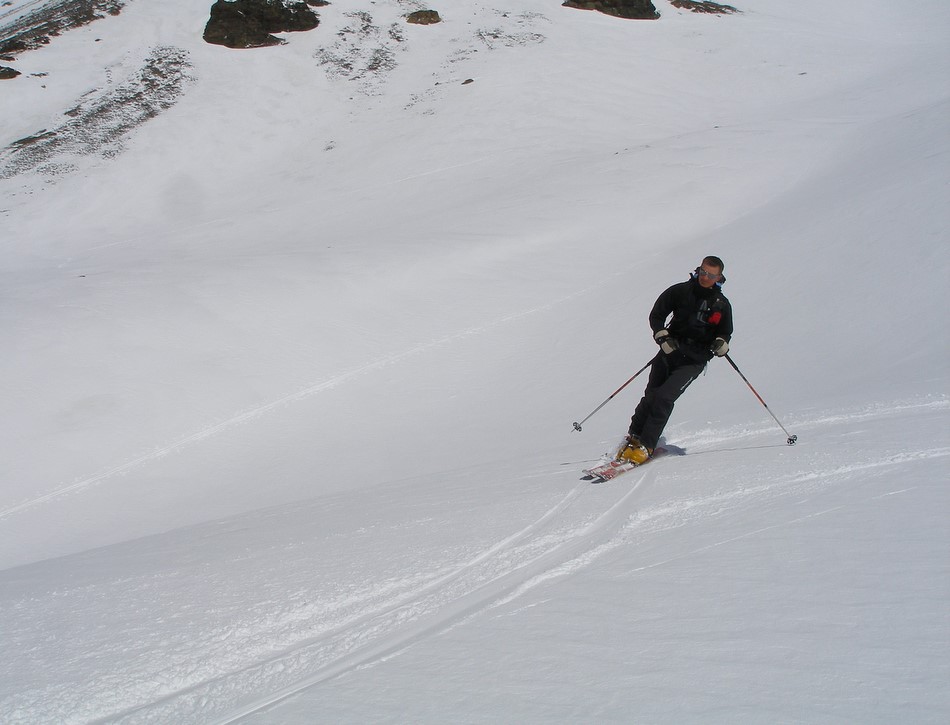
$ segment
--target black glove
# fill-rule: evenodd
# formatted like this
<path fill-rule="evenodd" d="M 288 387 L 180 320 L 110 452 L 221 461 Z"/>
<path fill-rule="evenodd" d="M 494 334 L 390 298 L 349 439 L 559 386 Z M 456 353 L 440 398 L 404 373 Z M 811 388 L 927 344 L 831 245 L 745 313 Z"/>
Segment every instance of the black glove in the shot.
<path fill-rule="evenodd" d="M 727 354 L 729 349 L 729 344 L 723 337 L 717 337 L 711 345 L 710 349 L 716 357 L 721 357 Z"/>
<path fill-rule="evenodd" d="M 677 350 L 679 345 L 678 341 L 670 336 L 669 331 L 665 329 L 662 329 L 654 334 L 654 339 L 660 347 L 663 352 L 668 355 Z"/>

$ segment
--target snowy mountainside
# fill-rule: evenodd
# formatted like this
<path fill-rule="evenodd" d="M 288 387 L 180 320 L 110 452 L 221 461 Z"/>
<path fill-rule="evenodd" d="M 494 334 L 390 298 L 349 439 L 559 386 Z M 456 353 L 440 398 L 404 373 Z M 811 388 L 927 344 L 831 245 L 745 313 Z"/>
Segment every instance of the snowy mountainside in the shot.
<path fill-rule="evenodd" d="M 22 75 L 1 87 L 0 335 L 0 441 L 0 637 L 8 653 L 0 678 L 2 722 L 612 721 L 617 722 L 944 722 L 950 644 L 946 470 L 948 328 L 942 314 L 947 266 L 947 5 L 941 1 L 745 2 L 728 18 L 692 14 L 658 1 L 659 21 L 629 22 L 543 0 L 467 0 L 439 9 L 445 22 L 422 28 L 401 22 L 416 2 L 340 0 L 320 9 L 321 26 L 275 47 L 236 52 L 201 42 L 206 5 L 132 0 L 118 14 L 70 31 L 15 61 Z M 658 292 L 685 276 L 707 252 L 723 256 L 737 323 L 732 355 L 800 443 L 794 448 L 724 361 L 715 361 L 678 404 L 665 437 L 686 451 L 607 486 L 580 482 L 578 472 L 618 440 L 642 386 L 634 384 L 576 433 L 570 428 L 655 353 L 645 317 Z M 184 75 L 157 113 L 128 118 L 94 112 L 129 89 L 156 48 L 172 48 Z M 46 132 L 96 131 L 103 143 L 47 145 L 38 164 L 12 165 L 11 143 Z M 79 107 L 105 123 L 96 128 L 63 114 Z"/>

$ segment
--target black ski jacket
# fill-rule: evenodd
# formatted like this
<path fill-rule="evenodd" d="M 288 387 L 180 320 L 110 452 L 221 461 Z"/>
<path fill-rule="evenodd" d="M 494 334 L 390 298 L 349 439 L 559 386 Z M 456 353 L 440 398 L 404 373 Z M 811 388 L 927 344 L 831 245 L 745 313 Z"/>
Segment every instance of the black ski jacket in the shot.
<path fill-rule="evenodd" d="M 694 276 L 688 281 L 672 285 L 659 296 L 649 316 L 649 322 L 654 334 L 665 327 L 680 344 L 680 349 L 686 357 L 694 361 L 709 361 L 713 356 L 709 346 L 719 336 L 729 341 L 733 333 L 732 306 L 718 285 L 708 289 L 701 286 Z M 667 319 L 671 314 L 672 318 L 667 326 Z"/>

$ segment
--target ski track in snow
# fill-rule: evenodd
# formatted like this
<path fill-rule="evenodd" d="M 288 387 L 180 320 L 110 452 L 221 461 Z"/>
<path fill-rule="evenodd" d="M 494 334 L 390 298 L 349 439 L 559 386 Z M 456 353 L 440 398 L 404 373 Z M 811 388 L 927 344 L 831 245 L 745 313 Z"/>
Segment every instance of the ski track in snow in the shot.
<path fill-rule="evenodd" d="M 835 512 L 843 509 L 843 506 L 837 506 L 776 524 L 756 529 L 700 547 L 692 549 L 685 553 L 677 556 L 668 558 L 629 570 L 626 574 L 629 575 L 655 568 L 661 567 L 676 561 L 687 559 L 698 554 L 738 541 L 756 536 L 765 532 L 786 527 Z"/>
<path fill-rule="evenodd" d="M 305 689 L 391 657 L 426 638 L 460 625 L 476 614 L 517 597 L 526 582 L 540 581 L 551 572 L 574 570 L 608 550 L 630 522 L 636 503 L 636 494 L 646 482 L 656 477 L 656 469 L 645 472 L 628 487 L 611 489 L 618 499 L 589 522 L 573 520 L 568 512 L 583 493 L 593 490 L 587 481 L 575 485 L 556 504 L 531 523 L 421 587 L 369 608 L 358 608 L 354 616 L 253 665 L 193 684 L 144 703 L 143 693 L 127 692 L 124 697 L 140 703 L 123 711 L 96 715 L 96 722 L 233 722 L 277 703 Z M 240 703 L 242 694 L 271 691 L 268 697 Z M 223 707 L 223 703 L 241 704 L 238 709 Z M 189 675 L 181 672 L 181 682 Z"/>
<path fill-rule="evenodd" d="M 529 590 L 551 579 L 573 573 L 608 551 L 626 543 L 627 535 L 635 531 L 642 536 L 658 530 L 681 526 L 691 519 L 706 517 L 709 510 L 719 511 L 732 505 L 747 505 L 756 499 L 803 492 L 803 487 L 795 485 L 820 481 L 826 486 L 865 471 L 942 457 L 950 456 L 950 447 L 905 452 L 876 461 L 841 466 L 777 479 L 757 486 L 743 487 L 733 491 L 711 494 L 700 498 L 680 500 L 649 509 L 641 510 L 631 516 L 621 535 L 557 567 L 552 568 L 525 582 L 507 597 L 496 602 L 493 606 L 500 606 L 517 598 Z M 841 510 L 841 505 L 812 513 L 777 524 L 757 529 L 692 550 L 684 554 L 630 570 L 629 574 L 660 566 L 775 529 L 788 526 Z M 917 487 L 912 487 L 869 497 L 873 500 L 909 492 Z"/>
<path fill-rule="evenodd" d="M 534 498 L 513 518 L 501 518 L 491 534 L 452 528 L 460 540 L 444 551 L 425 537 L 436 529 L 432 524 L 420 523 L 412 543 L 425 542 L 404 561 L 398 558 L 395 564 L 360 561 L 367 579 L 334 589 L 319 579 L 329 571 L 343 580 L 350 574 L 345 569 L 369 552 L 387 554 L 383 548 L 399 538 L 359 550 L 359 541 L 344 541 L 354 549 L 337 569 L 320 563 L 313 555 L 324 550 L 274 535 L 266 558 L 244 560 L 243 546 L 254 543 L 251 536 L 239 542 L 215 535 L 215 527 L 259 534 L 261 512 L 242 519 L 231 519 L 120 547 L 82 553 L 81 557 L 45 562 L 9 575 L 25 594 L 6 598 L 12 605 L 4 614 L 4 640 L 9 650 L 10 695 L 0 698 L 0 723 L 156 722 L 160 723 L 235 722 L 246 717 L 276 723 L 280 711 L 271 709 L 313 687 L 313 702 L 333 700 L 336 681 L 421 646 L 439 651 L 438 635 L 469 624 L 477 635 L 491 636 L 490 632 L 479 632 L 477 618 L 505 616 L 531 608 L 571 590 L 571 586 L 545 591 L 545 585 L 578 575 L 578 590 L 600 574 L 632 579 L 624 591 L 641 597 L 639 574 L 691 559 L 700 569 L 704 553 L 727 550 L 732 542 L 749 541 L 741 553 L 748 555 L 761 535 L 814 520 L 828 521 L 868 501 L 880 501 L 876 511 L 886 523 L 889 505 L 910 500 L 909 492 L 920 492 L 919 502 L 944 500 L 924 498 L 925 489 L 939 486 L 941 469 L 927 461 L 943 461 L 950 453 L 939 432 L 945 429 L 950 400 L 931 397 L 868 403 L 863 396 L 849 399 L 853 407 L 843 409 L 821 401 L 822 408 L 783 416 L 792 432 L 803 434 L 797 449 L 805 455 L 764 456 L 735 468 L 729 464 L 744 457 L 733 452 L 762 448 L 785 449 L 784 444 L 768 445 L 774 426 L 764 411 L 750 412 L 741 426 L 704 428 L 689 422 L 675 441 L 689 450 L 686 458 L 656 461 L 643 471 L 629 473 L 617 482 L 596 486 L 566 480 L 572 473 L 549 463 L 521 476 L 514 484 L 545 477 L 543 498 Z M 702 698 L 704 683 L 695 677 L 701 670 L 661 665 L 660 674 L 672 682 L 692 681 L 696 685 L 675 704 L 685 712 L 703 712 L 707 718 L 728 717 L 729 705 L 746 707 L 733 714 L 735 720 L 750 715 L 755 702 L 772 707 L 758 713 L 805 713 L 804 718 L 862 721 L 861 712 L 874 720 L 874 702 L 857 703 L 864 691 L 854 685 L 881 686 L 915 719 L 925 711 L 912 709 L 915 683 L 939 682 L 940 670 L 935 673 L 911 670 L 918 663 L 945 665 L 945 657 L 915 658 L 913 650 L 929 631 L 944 635 L 947 629 L 927 628 L 919 624 L 892 634 L 893 642 L 873 641 L 873 650 L 858 642 L 796 659 L 786 645 L 810 641 L 776 638 L 741 630 L 748 622 L 736 619 L 741 637 L 710 633 L 690 624 L 676 633 L 681 640 L 690 639 L 688 646 L 672 652 L 661 650 L 660 657 L 670 659 L 702 649 L 754 647 L 757 651 L 773 649 L 771 656 L 746 658 L 746 662 L 781 675 L 779 687 L 788 691 L 785 696 L 741 701 L 742 690 L 730 691 L 728 686 L 712 691 L 715 701 L 707 705 Z M 482 324 L 375 353 L 347 368 L 335 370 L 299 389 L 277 389 L 261 403 L 247 408 L 240 402 L 233 409 L 216 410 L 208 419 L 196 419 L 141 448 L 115 449 L 86 469 L 67 469 L 65 476 L 40 481 L 19 500 L 0 505 L 0 521 L 104 484 L 171 454 L 204 452 L 200 446 L 240 425 L 247 424 L 367 375 L 469 337 L 479 335 L 601 289 L 603 276 L 595 285 L 529 309 L 516 310 L 505 316 L 481 317 Z M 724 165 L 712 157 L 677 148 L 694 144 L 670 143 L 697 137 L 696 150 L 701 152 L 709 128 L 637 145 L 633 139 L 620 151 L 604 151 L 604 158 L 668 151 L 670 156 L 661 160 L 706 170 Z M 902 598 L 918 596 L 919 591 L 895 592 L 892 599 L 859 598 L 863 611 L 884 622 L 860 622 L 870 635 L 886 633 L 886 614 L 906 619 Z M 401 168 L 381 166 L 381 176 L 353 189 L 378 189 L 484 162 L 480 159 L 408 175 Z M 839 105 L 802 104 L 802 113 L 815 113 L 817 127 L 838 123 L 859 124 L 861 103 Z M 866 87 L 851 85 L 819 86 L 819 71 L 832 68 L 813 53 L 797 78 L 841 98 L 869 92 Z M 410 105 L 423 114 L 430 113 L 438 94 L 444 94 L 459 75 L 443 66 L 438 72 L 436 86 L 411 97 Z M 317 573 L 294 590 L 297 583 L 266 566 L 279 568 L 281 556 L 296 546 L 298 558 Z M 351 56 L 365 65 L 375 58 L 385 60 L 396 44 L 385 38 L 386 23 L 369 27 L 371 44 L 366 53 Z M 540 34 L 480 29 L 477 36 L 490 49 L 495 44 L 541 42 Z M 725 115 L 719 131 L 772 134 L 780 128 L 767 116 L 738 124 Z M 828 621 L 812 622 L 811 633 L 820 633 L 820 624 L 835 624 L 834 634 L 858 625 L 844 604 L 827 604 Z M 846 217 L 851 194 L 846 194 L 829 209 L 791 205 L 784 212 L 807 210 L 818 223 Z M 815 674 L 846 686 L 811 692 L 801 687 L 811 681 L 792 670 L 798 665 L 829 668 Z M 890 432 L 914 416 L 937 424 L 916 440 L 907 435 L 895 439 Z M 922 237 L 930 230 L 920 222 L 915 226 L 897 212 L 893 226 L 882 224 L 883 233 L 898 230 L 907 238 Z M 439 510 L 425 508 L 423 522 L 442 517 L 451 524 L 469 521 L 453 509 L 454 503 L 447 495 Z M 375 95 L 381 92 L 387 71 L 367 78 L 362 65 L 354 79 L 361 94 Z M 186 551 L 187 543 L 221 549 L 237 558 L 219 572 L 213 566 L 225 559 Z M 487 660 L 466 683 L 483 690 L 491 684 L 497 662 Z M 889 585 L 888 569 L 873 559 L 873 548 L 867 559 L 850 559 L 882 573 L 871 579 L 878 588 Z M 909 610 L 918 616 L 940 617 L 941 590 L 934 586 L 930 591 L 936 603 Z M 738 226 L 729 252 L 749 250 L 743 238 L 757 229 Z M 233 576 L 216 601 L 201 601 L 201 595 L 229 576 Z M 883 162 L 866 166 L 870 174 L 885 176 L 901 169 Z M 500 469 L 479 461 L 466 483 L 479 483 L 481 474 Z M 748 584 L 725 583 L 724 597 L 748 594 Z M 729 662 L 719 674 L 740 682 L 745 671 Z M 278 530 L 288 509 L 281 507 L 268 514 L 271 526 Z M 392 687 L 397 681 L 377 671 L 370 686 Z M 820 192 L 829 189 L 823 180 L 802 173 L 802 180 Z M 879 655 L 896 661 L 892 672 L 874 670 Z M 782 169 L 782 154 L 791 153 L 792 147 L 777 143 L 777 156 L 767 160 Z M 0 19 L 39 4 L 44 0 L 29 0 L 24 5 L 0 13 Z M 574 685 L 576 694 L 598 673 L 587 670 Z M 571 12 L 570 17 L 574 23 L 600 22 L 595 16 Z M 262 581 L 278 591 L 252 592 L 248 582 Z M 642 676 L 643 691 L 660 700 L 648 677 Z M 875 435 L 864 437 L 859 429 L 865 423 L 874 423 Z M 869 263 L 880 263 L 874 248 L 862 253 Z M 938 554 L 923 571 L 940 573 Z M 361 47 L 348 41 L 339 45 L 340 51 L 359 51 Z M 831 236 L 851 228 L 843 222 L 828 229 Z M 573 626 L 568 619 L 553 617 L 546 621 L 559 626 Z M 756 59 L 774 68 L 783 56 Z M 579 158 L 590 159 L 589 149 L 576 158 L 562 158 L 562 163 L 576 163 Z M 739 101 L 735 107 L 739 115 L 755 109 Z M 265 210 L 278 214 L 284 208 L 272 200 Z M 766 613 L 779 616 L 787 609 L 774 604 Z M 896 642 L 906 633 L 918 634 L 918 641 Z M 681 113 L 686 116 L 701 108 L 684 103 Z M 853 532 L 845 529 L 835 533 L 840 544 Z M 415 0 L 396 0 L 401 9 L 416 6 Z M 869 659 L 867 667 L 851 668 L 852 660 Z M 860 216 L 875 220 L 875 210 L 862 208 Z M 723 187 L 737 177 L 724 168 Z M 853 704 L 834 709 L 836 695 Z M 830 254 L 821 267 L 833 269 L 836 257 Z M 783 81 L 773 73 L 771 87 L 781 90 Z M 592 647 L 614 644 L 603 639 L 585 643 Z M 910 560 L 894 556 L 889 558 L 890 567 Z M 893 103 L 894 113 L 907 112 L 906 104 Z M 829 356 L 829 363 L 848 359 L 836 352 Z M 306 714 L 317 721 L 321 716 L 318 706 Z M 816 283 L 812 295 L 821 300 L 822 285 Z M 805 237 L 810 230 L 804 223 L 795 233 Z M 867 395 L 893 395 L 880 387 Z M 728 149 L 710 141 L 707 151 Z M 895 578 L 895 590 L 912 580 Z M 763 252 L 763 263 L 779 259 L 777 250 L 774 258 Z M 768 227 L 776 227 L 782 216 L 772 216 Z M 548 131 L 531 129 L 543 142 Z M 938 648 L 943 640 L 932 638 L 927 644 Z M 208 587 L 194 587 L 198 580 L 213 582 Z M 821 250 L 820 239 L 805 252 Z M 840 284 L 834 284 L 834 300 L 839 300 Z M 745 685 L 771 682 L 748 678 Z M 323 542 L 316 533 L 304 542 Z M 720 585 L 714 572 L 710 577 L 713 588 Z M 932 348 L 929 335 L 923 351 L 930 353 Z M 631 274 L 629 269 L 623 269 L 609 277 Z M 89 565 L 87 571 L 76 572 L 75 565 Z M 43 510 L 39 510 L 36 525 L 43 524 Z M 767 586 L 778 581 L 762 574 Z M 544 695 L 531 690 L 527 695 L 536 699 Z M 852 197 L 863 205 L 868 199 L 859 195 Z M 456 59 L 464 60 L 463 48 L 456 51 Z M 55 447 L 58 433 L 48 432 Z M 480 79 L 474 90 L 489 86 Z M 709 58 L 718 52 L 710 42 Z M 346 525 L 368 523 L 356 518 Z M 26 676 L 14 670 L 17 665 L 27 671 Z M 833 569 L 821 581 L 830 583 Z M 755 212 L 744 211 L 745 216 L 754 220 Z M 778 232 L 776 244 L 787 239 Z M 855 233 L 862 232 L 860 224 L 853 224 Z M 928 244 L 940 244 L 936 234 Z M 414 513 L 431 501 L 421 501 Z M 917 522 L 910 520 L 907 527 L 912 531 Z M 142 556 L 143 562 L 123 560 Z M 501 669 L 502 676 L 518 671 Z M 767 512 L 768 521 L 755 516 Z M 422 669 L 413 681 L 419 685 Z M 609 220 L 602 231 L 610 232 Z M 932 390 L 921 383 L 920 391 Z M 916 475 L 926 470 L 927 479 Z M 668 92 L 680 93 L 678 85 Z M 897 223 L 906 220 L 906 230 Z M 141 209 L 133 204 L 130 213 Z"/>
<path fill-rule="evenodd" d="M 48 493 L 23 501 L 0 510 L 0 520 L 16 513 L 92 487 L 116 476 L 124 474 L 138 467 L 220 434 L 236 426 L 249 422 L 275 410 L 304 400 L 319 393 L 339 386 L 353 379 L 458 340 L 484 333 L 500 326 L 563 304 L 596 288 L 580 290 L 546 304 L 504 316 L 486 324 L 469 328 L 407 349 L 381 358 L 309 386 L 278 399 L 244 411 L 222 421 L 126 462 L 109 468 L 99 473 L 53 490 Z"/>
<path fill-rule="evenodd" d="M 621 485 L 578 483 L 526 525 L 469 557 L 430 568 L 432 578 L 412 586 L 393 586 L 387 580 L 348 602 L 340 616 L 317 615 L 321 608 L 291 607 L 264 617 L 254 616 L 224 632 L 198 630 L 193 642 L 148 665 L 142 677 L 114 679 L 114 673 L 103 672 L 82 688 L 63 687 L 25 695 L 43 701 L 19 702 L 19 712 L 45 712 L 64 716 L 63 722 L 232 722 L 267 709 L 309 688 L 391 658 L 432 637 L 462 625 L 481 614 L 502 607 L 549 581 L 577 574 L 611 551 L 662 532 L 783 497 L 804 495 L 864 478 L 869 470 L 916 463 L 950 455 L 950 447 L 903 451 L 874 461 L 858 460 L 842 463 L 840 458 L 804 472 L 796 467 L 775 478 L 737 483 L 737 487 L 679 499 L 672 492 L 647 506 L 637 493 L 677 473 L 668 461 L 657 461 L 639 475 L 628 474 Z M 626 571 L 626 577 L 772 530 L 839 511 L 835 505 L 773 525 L 745 531 Z M 209 640 L 214 639 L 218 654 L 209 656 Z M 875 415 L 885 418 L 887 411 L 881 408 Z M 906 486 L 887 495 L 907 492 Z"/>
<path fill-rule="evenodd" d="M 252 408 L 122 464 L 111 467 L 102 472 L 0 510 L 0 520 L 19 512 L 83 490 L 192 445 L 213 437 L 234 427 L 253 420 L 282 407 L 304 400 L 323 391 L 334 388 L 358 377 L 458 340 L 484 333 L 504 324 L 553 308 L 596 289 L 592 288 L 580 290 L 546 304 L 505 316 L 484 325 L 469 328 L 379 359 L 335 376 L 268 403 Z M 876 419 L 887 415 L 917 411 L 950 409 L 950 399 L 922 401 L 904 401 L 872 405 L 858 411 L 832 415 L 825 413 L 812 418 L 802 418 L 789 422 L 790 427 L 809 428 L 835 423 Z M 761 429 L 744 427 L 725 430 L 699 431 L 683 441 L 684 446 L 710 445 L 761 434 Z"/>

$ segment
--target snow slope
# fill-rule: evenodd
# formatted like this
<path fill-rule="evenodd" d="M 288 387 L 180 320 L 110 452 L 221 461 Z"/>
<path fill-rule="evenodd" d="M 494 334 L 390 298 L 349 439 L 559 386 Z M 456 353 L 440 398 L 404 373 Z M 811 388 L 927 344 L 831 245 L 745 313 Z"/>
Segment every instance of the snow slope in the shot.
<path fill-rule="evenodd" d="M 413 2 L 340 0 L 320 10 L 321 26 L 278 47 L 237 53 L 201 42 L 207 7 L 133 0 L 120 14 L 72 31 L 15 61 L 23 75 L 3 85 L 0 146 L 52 129 L 68 136 L 66 109 L 114 107 L 160 58 L 182 59 L 169 107 L 145 123 L 10 171 L 19 151 L 1 155 L 0 392 L 0 588 L 1 722 L 446 722 L 944 722 L 950 714 L 949 536 L 945 528 L 948 429 L 947 184 L 950 7 L 939 1 L 746 2 L 736 16 L 699 16 L 657 1 L 661 20 L 631 23 L 541 0 L 459 2 L 440 10 L 444 23 L 422 28 L 402 23 Z M 655 297 L 711 252 L 723 257 L 737 319 L 734 358 L 800 443 L 794 449 L 732 369 L 718 360 L 678 404 L 666 438 L 686 451 L 602 487 L 579 481 L 579 472 L 625 431 L 639 381 L 575 433 L 572 426 L 655 353 L 645 317 Z"/>

